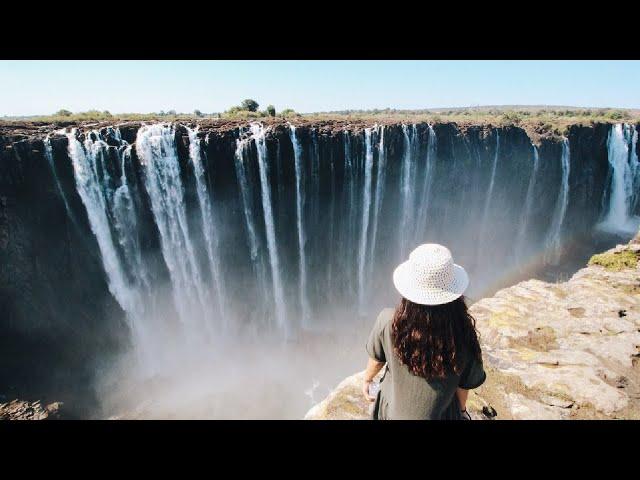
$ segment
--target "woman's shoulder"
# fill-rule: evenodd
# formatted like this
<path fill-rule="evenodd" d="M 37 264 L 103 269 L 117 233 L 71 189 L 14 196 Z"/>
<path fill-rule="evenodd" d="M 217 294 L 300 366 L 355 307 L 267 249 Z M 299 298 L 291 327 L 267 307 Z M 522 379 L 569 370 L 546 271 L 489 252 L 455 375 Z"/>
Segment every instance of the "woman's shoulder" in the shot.
<path fill-rule="evenodd" d="M 376 325 L 381 329 L 392 322 L 395 313 L 395 309 L 391 308 L 385 308 L 380 311 L 376 320 Z"/>

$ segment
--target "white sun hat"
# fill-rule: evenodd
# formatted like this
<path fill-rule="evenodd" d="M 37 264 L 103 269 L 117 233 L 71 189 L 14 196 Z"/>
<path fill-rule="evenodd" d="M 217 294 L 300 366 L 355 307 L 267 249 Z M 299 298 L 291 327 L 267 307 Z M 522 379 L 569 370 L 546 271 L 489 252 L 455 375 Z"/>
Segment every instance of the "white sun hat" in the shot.
<path fill-rule="evenodd" d="M 469 283 L 468 275 L 464 268 L 454 263 L 449 249 L 439 244 L 422 244 L 412 251 L 408 260 L 397 267 L 393 274 L 393 281 L 396 288 L 403 297 L 417 304 L 430 305 L 436 305 L 448 303 L 460 297 L 466 289 Z"/>

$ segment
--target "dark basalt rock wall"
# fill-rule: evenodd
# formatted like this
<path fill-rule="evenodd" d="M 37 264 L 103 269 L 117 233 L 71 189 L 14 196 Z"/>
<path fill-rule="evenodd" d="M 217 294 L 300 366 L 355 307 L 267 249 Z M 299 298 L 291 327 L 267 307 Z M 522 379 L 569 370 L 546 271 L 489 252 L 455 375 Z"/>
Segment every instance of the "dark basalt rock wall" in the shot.
<path fill-rule="evenodd" d="M 73 215 L 68 214 L 49 165 L 44 156 L 42 139 L 26 139 L 9 145 L 0 137 L 0 284 L 0 384 L 8 396 L 15 392 L 27 397 L 54 390 L 63 398 L 92 376 L 97 360 L 126 342 L 127 334 L 122 322 L 122 311 L 109 292 L 97 244 L 88 224 L 81 200 L 76 193 L 70 162 L 66 161 L 66 140 L 53 142 L 56 171 Z"/>
<path fill-rule="evenodd" d="M 129 334 L 122 310 L 109 291 L 98 245 L 89 225 L 86 210 L 76 190 L 66 136 L 52 136 L 53 171 L 45 156 L 42 137 L 0 137 L 0 389 L 20 391 L 73 391 L 80 384 L 86 384 L 109 356 L 127 346 Z M 500 149 L 490 207 L 491 230 L 482 233 L 493 245 L 510 257 L 514 239 L 506 234 L 519 224 L 533 166 L 531 141 L 524 130 L 517 127 L 469 127 L 462 131 L 455 124 L 438 124 L 433 126 L 437 140 L 437 152 L 429 211 L 430 240 L 449 244 L 464 265 L 474 266 L 478 255 L 466 254 L 464 245 L 480 234 L 478 221 L 485 205 L 496 148 Z M 336 243 L 348 241 L 349 230 L 344 226 L 349 199 L 345 170 L 345 134 L 329 125 L 298 127 L 297 135 L 303 147 L 302 164 L 306 176 L 318 175 L 318 191 L 307 190 L 318 199 L 304 203 L 304 218 L 315 219 L 313 230 L 308 232 L 309 270 L 319 279 L 308 286 L 315 303 L 347 301 L 353 294 L 353 278 L 346 274 L 331 281 L 330 270 L 337 271 L 344 263 L 355 261 L 349 254 L 339 255 L 331 249 Z M 207 185 L 220 217 L 219 243 L 225 257 L 225 270 L 235 273 L 229 280 L 230 290 L 245 288 L 233 280 L 253 275 L 235 164 L 237 130 L 202 130 L 198 132 L 206 155 L 203 159 Z M 607 141 L 610 124 L 590 127 L 575 126 L 569 129 L 570 155 L 569 199 L 564 227 L 574 236 L 589 236 L 600 216 L 608 180 Z M 267 136 L 272 201 L 285 285 L 294 283 L 298 262 L 295 204 L 295 177 L 293 148 L 286 125 L 274 125 Z M 528 240 L 534 243 L 543 241 L 561 184 L 561 143 L 544 138 L 539 146 L 539 167 L 529 219 Z M 401 125 L 388 125 L 384 134 L 387 167 L 380 219 L 394 219 L 400 215 L 400 180 L 404 141 Z M 144 212 L 141 243 L 149 257 L 155 258 L 155 277 L 169 278 L 160 253 L 160 240 L 141 177 L 141 167 L 134 148 L 129 162 L 123 165 L 139 192 L 139 211 Z M 188 212 L 198 212 L 198 201 L 186 130 L 180 126 L 175 131 Z M 379 222 L 375 258 L 382 258 L 379 272 L 389 270 L 399 259 L 387 250 L 399 233 L 393 221 Z M 362 129 L 349 133 L 351 159 L 357 164 L 363 162 L 365 145 Z M 255 152 L 247 158 L 246 168 L 252 184 L 260 185 Z M 420 159 L 425 156 L 428 143 L 428 125 L 418 124 Z M 135 143 L 137 125 L 121 126 L 122 139 Z M 119 179 L 122 167 L 115 156 L 110 165 L 112 178 Z M 190 229 L 200 229 L 198 215 L 189 215 Z M 261 216 L 256 223 L 260 239 L 266 236 Z M 253 204 L 261 206 L 260 188 L 254 188 Z M 314 174 L 313 147 L 318 149 L 320 162 Z M 204 249 L 199 238 L 194 240 L 197 249 Z"/>
<path fill-rule="evenodd" d="M 608 197 L 605 195 L 608 178 L 609 165 L 607 158 L 607 141 L 610 125 L 599 124 L 592 128 L 575 126 L 570 129 L 568 137 L 571 148 L 571 173 L 569 179 L 569 202 L 567 216 L 567 228 L 571 231 L 588 232 L 591 226 L 599 220 L 599 216 Z"/>

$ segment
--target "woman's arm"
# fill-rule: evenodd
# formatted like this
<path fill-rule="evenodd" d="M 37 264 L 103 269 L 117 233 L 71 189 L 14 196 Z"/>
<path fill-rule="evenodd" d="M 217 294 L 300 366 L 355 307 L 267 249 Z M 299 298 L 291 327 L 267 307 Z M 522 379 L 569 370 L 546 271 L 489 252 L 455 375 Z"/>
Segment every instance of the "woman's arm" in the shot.
<path fill-rule="evenodd" d="M 457 388 L 456 395 L 458 399 L 460 406 L 460 410 L 462 411 L 466 411 L 466 404 L 469 393 L 469 390 L 468 390 L 461 388 Z"/>
<path fill-rule="evenodd" d="M 372 402 L 375 401 L 375 397 L 371 397 L 369 393 L 369 387 L 372 383 L 373 379 L 382 368 L 384 366 L 384 362 L 380 362 L 374 359 L 369 358 L 365 372 L 364 377 L 363 388 L 362 392 L 367 400 Z"/>

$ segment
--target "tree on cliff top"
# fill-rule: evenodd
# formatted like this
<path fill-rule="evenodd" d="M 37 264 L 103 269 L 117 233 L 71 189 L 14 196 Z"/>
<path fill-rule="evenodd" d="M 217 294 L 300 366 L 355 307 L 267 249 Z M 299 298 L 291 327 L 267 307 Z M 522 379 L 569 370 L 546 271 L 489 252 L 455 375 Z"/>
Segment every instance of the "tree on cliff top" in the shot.
<path fill-rule="evenodd" d="M 258 110 L 259 106 L 258 102 L 252 99 L 247 99 L 243 100 L 240 106 L 241 109 L 253 112 L 255 112 Z"/>
<path fill-rule="evenodd" d="M 72 112 L 68 110 L 64 109 L 59 109 L 61 110 L 57 111 L 55 115 L 60 116 L 65 116 L 63 117 L 71 116 L 72 114 Z"/>
<path fill-rule="evenodd" d="M 280 112 L 281 117 L 296 116 L 298 115 L 294 110 L 290 108 L 286 108 Z"/>

